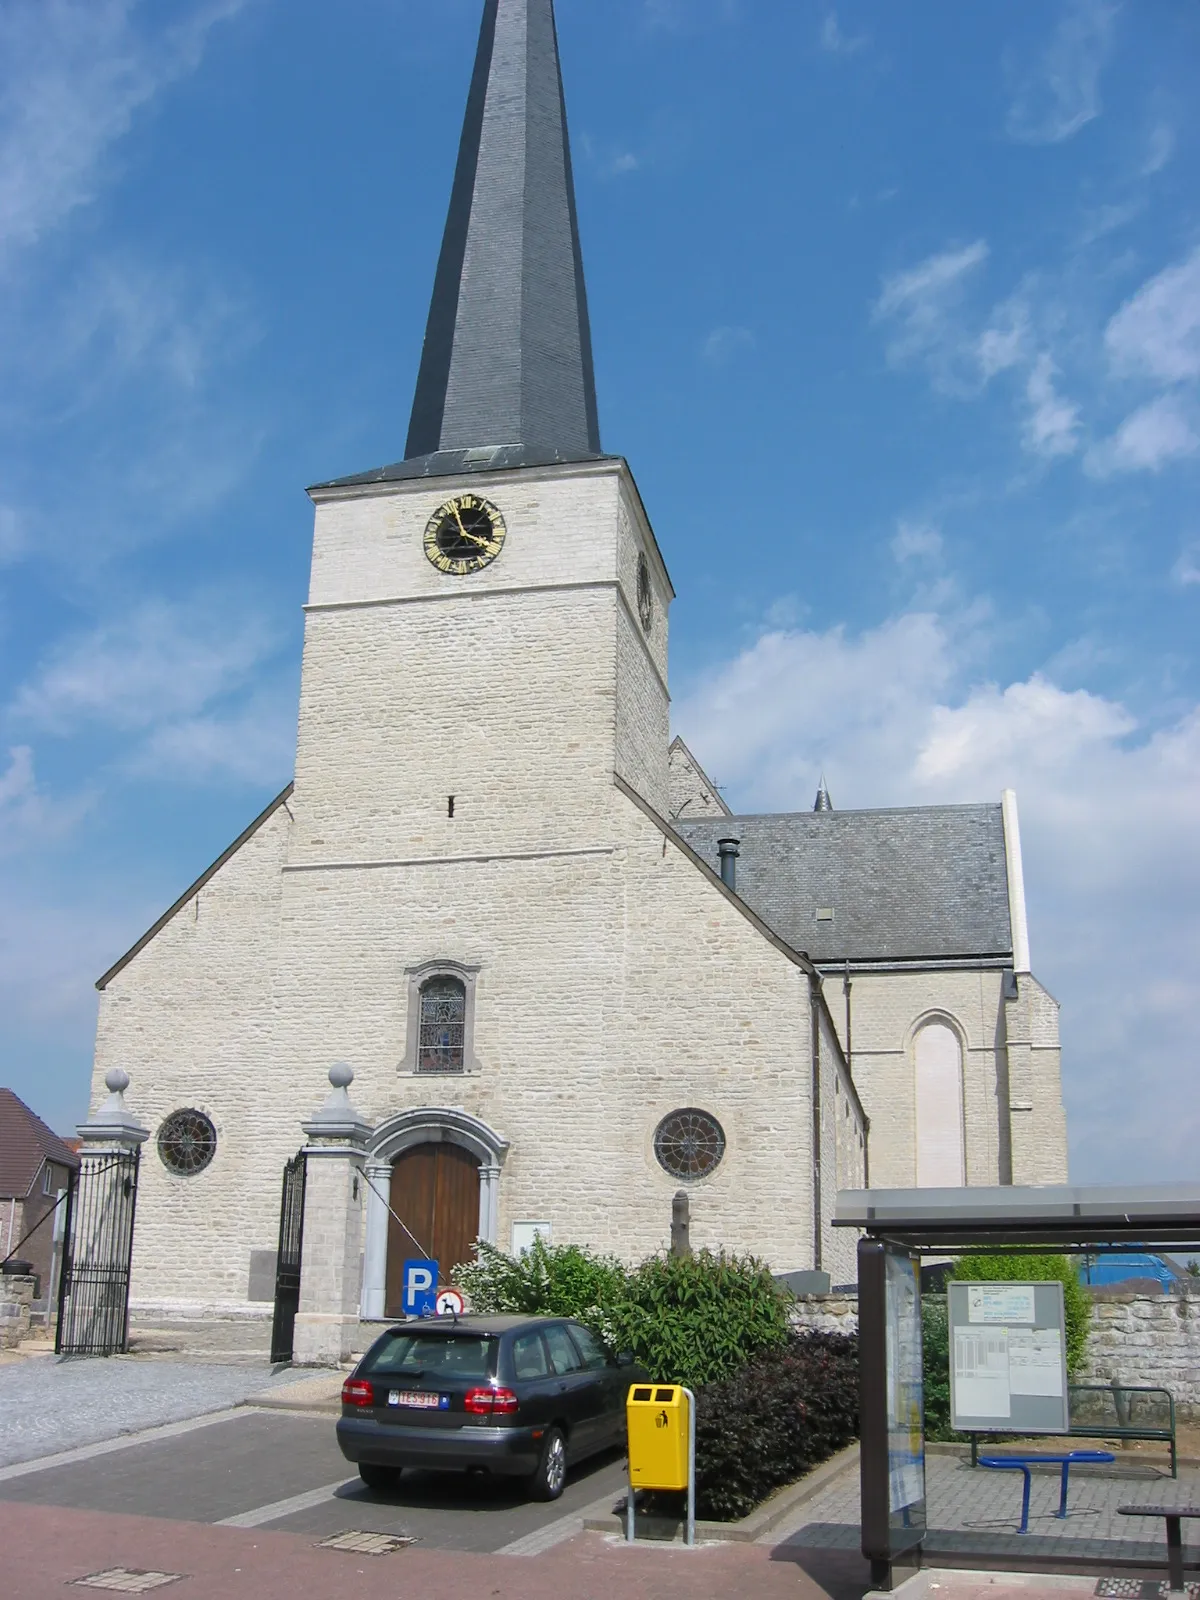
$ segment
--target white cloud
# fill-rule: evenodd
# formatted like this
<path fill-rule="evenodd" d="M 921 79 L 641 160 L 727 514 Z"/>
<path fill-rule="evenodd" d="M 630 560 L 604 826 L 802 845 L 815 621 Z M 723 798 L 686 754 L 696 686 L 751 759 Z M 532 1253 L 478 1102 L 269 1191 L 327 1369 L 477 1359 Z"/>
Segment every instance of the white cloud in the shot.
<path fill-rule="evenodd" d="M 261 617 L 213 599 L 185 606 L 159 601 L 146 602 L 130 615 L 68 640 L 55 649 L 34 679 L 18 692 L 11 711 L 18 720 L 62 734 L 96 722 L 133 733 L 153 729 L 174 719 L 196 715 L 222 696 L 242 687 L 277 647 L 277 634 Z"/>
<path fill-rule="evenodd" d="M 1013 96 L 1006 125 L 1010 136 L 1021 142 L 1036 144 L 1061 142 L 1071 137 L 1101 113 L 1100 79 L 1111 48 L 1118 5 L 1106 0 L 1065 0 L 1054 33 L 1035 61 L 1014 73 Z"/>
<path fill-rule="evenodd" d="M 181 782 L 208 782 L 232 780 L 239 783 L 282 786 L 290 777 L 294 767 L 297 706 L 294 686 L 281 684 L 253 695 L 248 704 L 226 713 L 213 712 L 165 723 L 154 730 L 132 756 L 127 769 L 132 775 Z"/>
<path fill-rule="evenodd" d="M 928 560 L 940 556 L 943 549 L 943 540 L 940 530 L 933 524 L 926 522 L 914 522 L 901 519 L 891 542 L 891 550 L 897 562 L 903 563 L 916 559 Z"/>
<path fill-rule="evenodd" d="M 1138 175 L 1144 178 L 1152 176 L 1165 167 L 1173 156 L 1176 144 L 1176 137 L 1173 129 L 1165 123 L 1158 123 L 1151 131 L 1147 142 L 1146 155 Z"/>
<path fill-rule="evenodd" d="M 840 55 L 853 55 L 862 50 L 870 41 L 867 34 L 855 34 L 849 35 L 843 32 L 835 10 L 830 10 L 824 17 L 820 34 L 821 47 L 828 53 Z"/>
<path fill-rule="evenodd" d="M 981 239 L 959 249 L 935 253 L 912 268 L 887 276 L 872 311 L 876 320 L 890 324 L 891 332 L 887 350 L 889 360 L 896 366 L 917 360 L 927 363 L 936 386 L 952 392 L 960 392 L 965 385 L 978 384 L 978 362 L 971 339 L 963 332 L 960 310 L 967 283 L 988 258 L 988 244 Z"/>
<path fill-rule="evenodd" d="M 1029 408 L 1024 431 L 1025 445 L 1032 453 L 1049 458 L 1071 455 L 1078 449 L 1080 421 L 1079 406 L 1059 396 L 1055 384 L 1056 368 L 1050 356 L 1043 352 L 1036 360 L 1027 380 L 1026 393 Z"/>
<path fill-rule="evenodd" d="M 1158 471 L 1171 462 L 1194 455 L 1200 447 L 1200 439 L 1188 410 L 1178 398 L 1172 395 L 1164 395 L 1142 406 L 1128 416 L 1111 438 L 1093 447 L 1088 453 L 1085 463 L 1088 472 L 1095 477 L 1106 477 L 1121 473 L 1141 471 Z"/>
<path fill-rule="evenodd" d="M 1163 271 L 1143 285 L 1115 314 L 1106 328 L 1105 341 L 1110 355 L 1119 369 L 1147 375 L 1162 382 L 1173 383 L 1200 377 L 1200 247 L 1182 262 Z"/>
<path fill-rule="evenodd" d="M 1017 787 L 1021 802 L 1035 969 L 1063 1004 L 1064 1070 L 1076 1181 L 1100 1181 L 1115 1168 L 1128 1180 L 1187 1176 L 1200 1134 L 1200 1093 L 1192 1065 L 1193 1016 L 1200 1001 L 1200 713 L 1195 707 L 1162 728 L 1147 727 L 1122 703 L 1085 690 L 1064 688 L 1040 673 L 1004 686 L 975 680 L 970 629 L 912 613 L 861 634 L 773 629 L 700 682 L 677 703 L 677 727 L 710 770 L 719 770 L 736 810 L 808 809 L 822 766 L 841 807 L 996 801 L 1005 786 Z"/>
<path fill-rule="evenodd" d="M 1181 587 L 1189 587 L 1200 584 L 1200 540 L 1189 544 L 1185 545 L 1172 569 L 1172 580 Z"/>
<path fill-rule="evenodd" d="M 138 25 L 154 12 L 138 0 L 10 0 L 0 13 L 0 117 L 0 260 L 36 243 L 77 207 L 92 201 L 102 183 L 107 152 L 129 131 L 136 113 L 170 83 L 199 65 L 210 28 L 241 10 L 248 0 L 205 0 L 184 8 L 183 18 L 166 28 Z"/>
<path fill-rule="evenodd" d="M 702 356 L 706 363 L 718 367 L 728 365 L 738 354 L 754 348 L 757 342 L 753 331 L 743 326 L 720 326 L 711 331 L 703 343 Z"/>
<path fill-rule="evenodd" d="M 88 808 L 91 798 L 85 795 L 64 803 L 52 801 L 42 790 L 36 781 L 33 750 L 25 744 L 8 749 L 8 766 L 0 771 L 0 855 L 20 854 L 31 846 L 68 833 Z"/>

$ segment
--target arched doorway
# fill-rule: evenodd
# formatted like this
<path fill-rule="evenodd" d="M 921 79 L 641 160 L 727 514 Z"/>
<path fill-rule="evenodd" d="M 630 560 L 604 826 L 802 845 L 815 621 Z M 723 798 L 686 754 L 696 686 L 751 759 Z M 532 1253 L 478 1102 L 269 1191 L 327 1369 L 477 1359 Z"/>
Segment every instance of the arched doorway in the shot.
<path fill-rule="evenodd" d="M 391 1168 L 385 1316 L 402 1316 L 402 1271 L 404 1261 L 425 1254 L 439 1262 L 441 1283 L 453 1282 L 453 1268 L 470 1259 L 479 1230 L 480 1206 L 480 1161 L 470 1151 L 455 1143 L 444 1141 L 415 1144 L 401 1153 Z"/>
<path fill-rule="evenodd" d="M 420 1107 L 392 1114 L 375 1129 L 364 1173 L 367 1188 L 361 1316 L 368 1321 L 390 1318 L 397 1303 L 393 1287 L 404 1262 L 419 1252 L 390 1215 L 395 1209 L 425 1247 L 436 1248 L 440 1238 L 435 1241 L 438 1185 L 437 1157 L 422 1179 L 420 1166 L 402 1168 L 403 1178 L 396 1177 L 397 1166 L 408 1154 L 429 1146 L 447 1148 L 465 1160 L 457 1180 L 461 1185 L 460 1210 L 465 1209 L 465 1194 L 474 1194 L 476 1206 L 473 1221 L 467 1220 L 468 1249 L 477 1236 L 493 1244 L 497 1240 L 500 1177 L 510 1145 L 504 1136 L 462 1108 Z M 421 1194 L 433 1197 L 434 1217 L 425 1225 L 420 1214 L 414 1223 L 407 1211 L 421 1212 Z M 453 1236 L 440 1245 L 448 1254 L 438 1255 L 444 1275 L 457 1246 Z M 405 1209 L 392 1205 L 392 1182 L 414 1185 L 416 1193 L 396 1191 Z M 453 1168 L 445 1166 L 444 1184 L 454 1185 Z M 419 1160 L 430 1163 L 428 1153 Z"/>

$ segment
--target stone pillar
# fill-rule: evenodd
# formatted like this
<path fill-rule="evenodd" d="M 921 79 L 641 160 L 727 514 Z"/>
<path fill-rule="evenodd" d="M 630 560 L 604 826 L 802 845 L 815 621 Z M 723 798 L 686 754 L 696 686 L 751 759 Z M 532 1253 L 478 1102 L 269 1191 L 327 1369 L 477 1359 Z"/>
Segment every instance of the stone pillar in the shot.
<path fill-rule="evenodd" d="M 124 1093 L 130 1083 L 129 1073 L 115 1067 L 106 1074 L 105 1085 L 109 1092 L 108 1098 L 85 1124 L 77 1125 L 77 1133 L 81 1142 L 81 1156 L 107 1156 L 135 1151 L 150 1138 L 149 1130 L 141 1125 L 125 1104 Z"/>
<path fill-rule="evenodd" d="M 385 1316 L 386 1285 L 389 1221 L 388 1203 L 392 1171 L 390 1164 L 371 1160 L 366 1167 L 364 1270 L 361 1301 L 361 1316 L 363 1320 L 383 1320 Z"/>
<path fill-rule="evenodd" d="M 294 1361 L 300 1365 L 334 1366 L 349 1359 L 358 1334 L 365 1186 L 364 1177 L 365 1153 L 372 1129 L 351 1104 L 347 1091 L 355 1075 L 350 1067 L 336 1064 L 328 1073 L 332 1090 L 324 1105 L 303 1128 L 308 1140 L 305 1150 L 307 1163 L 299 1309 L 294 1328 Z"/>
<path fill-rule="evenodd" d="M 498 1244 L 499 1218 L 499 1184 L 501 1169 L 497 1164 L 484 1162 L 480 1168 L 480 1204 L 479 1237 L 489 1244 Z"/>

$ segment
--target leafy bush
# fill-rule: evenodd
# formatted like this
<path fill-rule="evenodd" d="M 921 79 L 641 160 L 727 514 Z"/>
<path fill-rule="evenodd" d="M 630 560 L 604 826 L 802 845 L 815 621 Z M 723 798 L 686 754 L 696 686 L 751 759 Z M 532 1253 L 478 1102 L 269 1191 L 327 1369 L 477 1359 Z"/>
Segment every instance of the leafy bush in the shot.
<path fill-rule="evenodd" d="M 532 1246 L 515 1258 L 482 1241 L 477 1242 L 475 1261 L 456 1270 L 456 1282 L 469 1297 L 472 1310 L 484 1313 L 547 1314 L 595 1322 L 598 1311 L 616 1302 L 625 1292 L 626 1270 L 615 1258 L 595 1255 L 575 1244 L 552 1246 L 536 1235 Z"/>
<path fill-rule="evenodd" d="M 951 1408 L 949 1374 L 949 1346 L 948 1309 L 945 1297 L 928 1295 L 922 1300 L 924 1401 L 925 1433 L 928 1441 L 947 1441 L 958 1437 L 951 1428 Z"/>
<path fill-rule="evenodd" d="M 1069 1376 L 1075 1377 L 1084 1365 L 1092 1312 L 1091 1299 L 1080 1281 L 1077 1264 L 1064 1255 L 990 1254 L 961 1258 L 956 1262 L 951 1275 L 960 1280 L 987 1282 L 1006 1282 L 1062 1281 L 1064 1288 L 1067 1368 Z"/>
<path fill-rule="evenodd" d="M 611 1349 L 632 1352 L 656 1382 L 684 1384 L 694 1390 L 737 1373 L 758 1352 L 785 1344 L 789 1336 L 788 1311 L 790 1298 L 778 1289 L 767 1267 L 755 1258 L 701 1251 L 689 1257 L 652 1256 L 629 1274 L 620 1297 L 603 1308 L 599 1316 L 589 1320 Z"/>
<path fill-rule="evenodd" d="M 858 1369 L 857 1340 L 840 1335 L 809 1332 L 789 1337 L 782 1345 L 759 1353 L 730 1378 L 706 1386 L 697 1394 L 697 1511 L 699 1516 L 728 1521 L 746 1515 L 779 1486 L 792 1482 L 853 1440 L 858 1431 Z"/>

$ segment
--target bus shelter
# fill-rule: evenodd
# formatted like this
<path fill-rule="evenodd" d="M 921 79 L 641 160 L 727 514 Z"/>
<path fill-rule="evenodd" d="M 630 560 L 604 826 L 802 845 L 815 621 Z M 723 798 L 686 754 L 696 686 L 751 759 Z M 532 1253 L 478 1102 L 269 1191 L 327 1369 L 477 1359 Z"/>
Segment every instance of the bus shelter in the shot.
<path fill-rule="evenodd" d="M 1194 1250 L 1200 1242 L 1200 1186 L 1164 1185 L 1160 1186 L 1086 1188 L 1066 1186 L 841 1191 L 833 1226 L 859 1230 L 858 1255 L 862 1549 L 877 1587 L 889 1589 L 919 1566 L 927 1529 L 920 1268 L 922 1258 L 1020 1251 L 1092 1255 L 1138 1248 L 1172 1252 Z"/>

